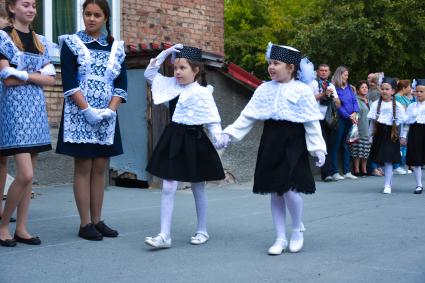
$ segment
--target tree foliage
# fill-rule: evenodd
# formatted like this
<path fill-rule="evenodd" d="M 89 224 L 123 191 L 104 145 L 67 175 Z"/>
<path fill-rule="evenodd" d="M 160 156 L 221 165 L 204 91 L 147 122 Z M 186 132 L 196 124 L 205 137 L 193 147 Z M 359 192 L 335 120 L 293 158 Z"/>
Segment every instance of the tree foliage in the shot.
<path fill-rule="evenodd" d="M 350 67 L 352 81 L 365 78 L 368 72 L 384 71 L 388 75 L 396 76 L 402 78 L 425 77 L 425 3 L 421 0 L 361 0 L 357 1 L 339 0 L 281 1 L 268 0 L 264 1 L 226 0 L 225 5 L 225 45 L 227 58 L 233 61 L 250 71 L 263 78 L 267 78 L 264 57 L 264 49 L 268 41 L 281 44 L 289 44 L 299 49 L 305 54 L 317 65 L 321 63 L 327 63 L 334 69 L 341 64 Z"/>

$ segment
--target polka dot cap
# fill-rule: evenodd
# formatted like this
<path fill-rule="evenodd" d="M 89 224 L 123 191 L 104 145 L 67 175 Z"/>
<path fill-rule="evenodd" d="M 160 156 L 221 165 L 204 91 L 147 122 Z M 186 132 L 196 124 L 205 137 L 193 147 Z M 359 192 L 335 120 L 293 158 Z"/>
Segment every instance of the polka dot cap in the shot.
<path fill-rule="evenodd" d="M 416 86 L 425 86 L 425 79 L 416 79 Z"/>
<path fill-rule="evenodd" d="M 188 46 L 184 46 L 180 51 L 179 53 L 176 53 L 176 58 L 184 58 L 188 59 L 192 61 L 197 61 L 202 62 L 202 49 L 201 49 L 194 47 Z"/>
<path fill-rule="evenodd" d="M 387 83 L 390 84 L 393 89 L 396 89 L 397 87 L 397 82 L 394 78 L 388 77 L 384 77 L 382 80 L 381 86 L 383 83 Z"/>
<path fill-rule="evenodd" d="M 276 60 L 290 64 L 294 64 L 297 65 L 300 63 L 301 59 L 301 53 L 297 50 L 288 46 L 286 46 L 272 45 L 270 55 L 270 59 L 275 60 Z"/>

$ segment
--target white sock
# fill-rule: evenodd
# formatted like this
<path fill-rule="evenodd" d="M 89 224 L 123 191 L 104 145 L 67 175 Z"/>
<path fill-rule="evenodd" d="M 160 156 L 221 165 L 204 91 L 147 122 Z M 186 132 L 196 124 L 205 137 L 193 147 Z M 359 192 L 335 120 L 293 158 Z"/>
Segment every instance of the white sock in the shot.
<path fill-rule="evenodd" d="M 293 230 L 291 236 L 291 240 L 297 240 L 301 238 L 302 236 L 302 232 L 300 232 L 301 226 L 301 222 L 303 210 L 303 200 L 298 192 L 295 192 L 291 190 L 284 194 L 284 196 L 286 205 L 291 216 L 292 222 L 292 228 Z"/>
<path fill-rule="evenodd" d="M 199 182 L 197 183 L 192 183 L 191 187 L 195 201 L 196 210 L 198 222 L 197 228 L 197 232 L 202 232 L 207 233 L 207 227 L 206 223 L 207 213 L 207 203 L 205 191 L 204 186 L 204 182 Z"/>
<path fill-rule="evenodd" d="M 416 181 L 416 185 L 420 187 L 422 187 L 422 181 L 421 166 L 415 166 L 414 168 L 414 172 Z"/>
<path fill-rule="evenodd" d="M 168 180 L 163 180 L 163 184 L 161 198 L 161 234 L 167 238 L 171 237 L 170 236 L 171 225 L 173 212 L 175 195 L 178 185 L 178 181 Z"/>
<path fill-rule="evenodd" d="M 276 238 L 279 239 L 286 239 L 286 232 L 285 223 L 286 211 L 285 200 L 283 196 L 280 196 L 275 193 L 271 193 L 271 211 L 274 224 L 276 233 Z"/>
<path fill-rule="evenodd" d="M 385 177 L 384 175 L 385 186 L 390 186 L 391 188 L 391 184 L 393 172 L 393 167 L 392 163 L 384 163 L 384 171 Z"/>

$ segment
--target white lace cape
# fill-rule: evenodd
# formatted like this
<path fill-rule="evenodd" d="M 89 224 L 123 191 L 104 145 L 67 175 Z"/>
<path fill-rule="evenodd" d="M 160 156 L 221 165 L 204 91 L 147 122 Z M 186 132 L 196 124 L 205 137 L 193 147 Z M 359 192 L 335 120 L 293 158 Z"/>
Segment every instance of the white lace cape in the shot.
<path fill-rule="evenodd" d="M 152 93 L 154 104 L 160 104 L 171 100 L 178 96 L 179 98 L 172 119 L 173 122 L 189 125 L 197 125 L 222 122 L 212 94 L 207 88 L 200 85 L 196 82 L 186 85 L 179 85 L 174 77 L 166 77 L 158 73 L 153 80 L 152 85 Z"/>
<path fill-rule="evenodd" d="M 321 114 L 318 106 L 311 89 L 309 86 L 299 81 L 293 80 L 287 83 L 281 83 L 274 81 L 265 82 L 259 86 L 242 112 L 243 115 L 247 117 L 259 120 L 266 120 L 270 119 L 279 120 L 285 120 L 298 123 L 302 123 L 319 120 L 323 118 Z"/>

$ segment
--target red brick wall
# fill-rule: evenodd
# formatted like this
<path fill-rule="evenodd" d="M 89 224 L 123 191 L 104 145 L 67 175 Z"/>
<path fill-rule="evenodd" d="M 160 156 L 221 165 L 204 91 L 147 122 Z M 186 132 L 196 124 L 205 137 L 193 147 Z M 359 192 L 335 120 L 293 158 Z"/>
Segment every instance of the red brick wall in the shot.
<path fill-rule="evenodd" d="M 224 0 L 122 0 L 122 5 L 121 9 L 122 15 L 121 21 L 122 31 L 122 38 L 129 44 L 157 42 L 156 43 L 164 42 L 179 43 L 200 47 L 204 50 L 224 55 Z"/>

